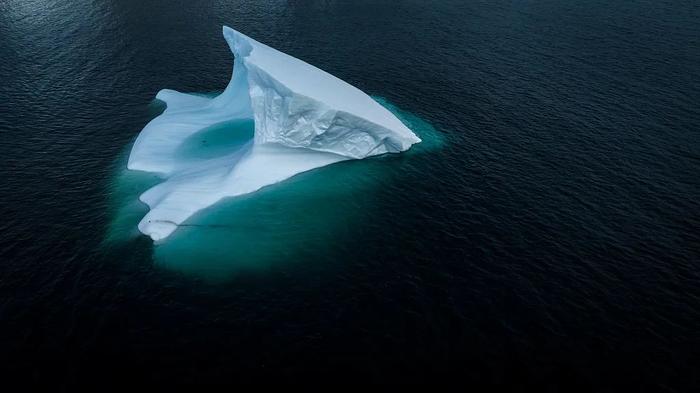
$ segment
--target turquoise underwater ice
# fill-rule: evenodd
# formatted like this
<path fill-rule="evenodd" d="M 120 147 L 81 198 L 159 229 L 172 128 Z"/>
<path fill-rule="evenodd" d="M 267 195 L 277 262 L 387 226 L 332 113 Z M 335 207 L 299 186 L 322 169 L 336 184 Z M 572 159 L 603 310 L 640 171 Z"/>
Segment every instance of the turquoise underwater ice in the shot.
<path fill-rule="evenodd" d="M 406 172 L 419 170 L 420 164 L 445 143 L 443 134 L 417 116 L 399 109 L 383 98 L 372 97 L 389 110 L 420 137 L 423 141 L 400 155 L 387 154 L 360 160 L 345 161 L 304 172 L 250 194 L 225 199 L 197 213 L 181 224 L 171 236 L 152 245 L 153 262 L 160 267 L 212 280 L 225 279 L 240 271 L 260 271 L 281 265 L 313 260 L 313 255 L 325 252 L 325 248 L 342 246 L 343 240 L 362 232 L 362 227 L 376 215 L 376 198 L 391 197 L 392 187 Z M 126 169 L 127 149 L 121 157 L 109 189 L 111 218 L 104 244 L 108 247 L 127 247 L 143 235 L 137 230 L 137 224 L 148 210 L 147 206 L 138 200 L 140 194 L 161 181 L 157 175 Z M 191 137 L 178 151 L 185 157 L 211 157 L 222 154 L 242 141 L 241 135 L 253 133 L 253 124 L 249 122 L 226 122 L 211 127 Z"/>

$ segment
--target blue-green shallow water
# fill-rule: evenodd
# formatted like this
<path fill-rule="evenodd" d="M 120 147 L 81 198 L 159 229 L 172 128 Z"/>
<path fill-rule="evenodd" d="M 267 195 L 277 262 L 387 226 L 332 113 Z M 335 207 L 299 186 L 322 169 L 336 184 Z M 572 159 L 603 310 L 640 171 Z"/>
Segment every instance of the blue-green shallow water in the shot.
<path fill-rule="evenodd" d="M 700 111 L 700 10 L 696 1 L 679 0 L 607 2 L 472 0 L 416 1 L 190 1 L 0 0 L 0 291 L 0 373 L 5 383 L 46 384 L 63 391 L 80 385 L 113 386 L 120 382 L 148 382 L 165 389 L 185 383 L 329 382 L 343 385 L 349 381 L 454 382 L 473 390 L 509 387 L 547 391 L 698 391 L 700 332 Z M 324 69 L 428 122 L 446 139 L 435 152 L 365 162 L 382 175 L 337 198 L 358 203 L 337 208 L 338 225 L 316 232 L 324 241 L 292 247 L 292 254 L 258 269 L 239 269 L 219 281 L 165 266 L 150 240 L 131 231 L 129 212 L 143 185 L 118 188 L 120 158 L 144 125 L 162 109 L 150 103 L 162 87 L 191 93 L 224 89 L 230 77 L 232 59 L 220 32 L 223 23 Z M 109 243 L 116 218 L 123 218 L 125 240 Z M 349 163 L 333 169 L 353 181 L 356 172 Z M 249 205 L 271 203 L 281 188 Z M 304 190 L 304 176 L 291 189 Z M 322 208 L 314 218 L 328 217 Z"/>
<path fill-rule="evenodd" d="M 301 263 L 316 263 L 318 254 L 331 254 L 343 249 L 349 237 L 362 237 L 363 223 L 371 222 L 382 213 L 373 202 L 380 198 L 391 200 L 406 172 L 421 173 L 422 168 L 429 167 L 434 154 L 445 144 L 444 137 L 429 124 L 412 114 L 403 112 L 384 99 L 376 98 L 421 138 L 422 142 L 403 154 L 381 156 L 365 160 L 344 162 L 303 173 L 249 195 L 224 200 L 196 214 L 181 225 L 173 235 L 153 247 L 154 262 L 159 266 L 204 278 L 210 282 L 221 282 L 242 271 L 264 271 L 284 265 L 288 270 Z M 127 169 L 128 148 L 117 164 L 117 172 L 109 190 L 113 214 L 104 243 L 105 248 L 126 247 L 139 235 L 137 224 L 149 209 L 137 200 L 139 195 L 160 181 L 157 176 Z M 254 125 L 252 121 L 235 121 L 217 124 L 201 131 L 184 142 L 176 155 L 182 159 L 211 158 L 229 153 L 253 137 Z"/>

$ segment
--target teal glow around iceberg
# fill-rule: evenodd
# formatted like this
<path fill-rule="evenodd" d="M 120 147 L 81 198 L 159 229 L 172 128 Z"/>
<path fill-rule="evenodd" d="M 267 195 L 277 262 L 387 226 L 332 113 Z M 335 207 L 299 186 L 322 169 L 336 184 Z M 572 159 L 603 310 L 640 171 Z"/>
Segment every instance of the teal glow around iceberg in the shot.
<path fill-rule="evenodd" d="M 224 199 L 209 207 L 198 212 L 181 224 L 167 239 L 153 244 L 153 258 L 156 265 L 169 269 L 214 280 L 224 279 L 240 271 L 258 271 L 298 261 L 311 261 L 327 247 L 342 247 L 343 240 L 361 234 L 363 226 L 377 215 L 376 200 L 394 192 L 392 185 L 400 182 L 403 175 L 412 172 L 437 149 L 444 145 L 443 137 L 429 124 L 412 114 L 400 110 L 383 99 L 374 98 L 421 138 L 422 142 L 401 155 L 384 155 L 361 160 L 349 160 L 298 174 L 282 182 L 265 187 L 255 193 Z M 106 244 L 111 247 L 127 246 L 142 235 L 135 227 L 149 208 L 138 200 L 139 195 L 160 181 L 158 176 L 143 172 L 124 169 L 126 157 L 123 156 L 110 191 L 113 218 L 107 233 Z M 221 145 L 229 147 L 238 141 L 234 135 L 251 132 L 251 123 L 229 122 L 209 129 L 202 135 L 189 139 L 188 144 L 181 147 L 181 152 L 191 157 L 211 157 L 221 153 Z"/>

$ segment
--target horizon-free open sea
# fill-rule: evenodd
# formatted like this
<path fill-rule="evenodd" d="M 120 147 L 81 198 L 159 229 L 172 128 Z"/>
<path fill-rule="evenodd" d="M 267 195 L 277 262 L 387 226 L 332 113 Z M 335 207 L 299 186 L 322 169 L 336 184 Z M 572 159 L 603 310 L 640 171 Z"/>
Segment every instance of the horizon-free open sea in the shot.
<path fill-rule="evenodd" d="M 700 4 L 690 1 L 569 2 L 565 1 L 192 1 L 2 0 L 0 8 L 0 268 L 0 376 L 28 384 L 49 384 L 64 390 L 137 381 L 166 386 L 184 383 L 333 382 L 454 382 L 466 386 L 536 388 L 541 391 L 697 391 L 700 342 Z M 223 90 L 231 74 L 232 57 L 220 33 L 224 24 L 340 77 L 376 97 L 411 124 L 426 142 L 405 154 L 337 164 L 298 176 L 246 197 L 228 200 L 194 218 L 165 243 L 156 245 L 134 228 L 146 209 L 136 199 L 154 179 L 123 171 L 128 148 L 144 125 L 164 108 L 153 97 L 163 87 L 196 94 Z M 206 136 L 210 142 L 227 134 L 218 130 Z"/>

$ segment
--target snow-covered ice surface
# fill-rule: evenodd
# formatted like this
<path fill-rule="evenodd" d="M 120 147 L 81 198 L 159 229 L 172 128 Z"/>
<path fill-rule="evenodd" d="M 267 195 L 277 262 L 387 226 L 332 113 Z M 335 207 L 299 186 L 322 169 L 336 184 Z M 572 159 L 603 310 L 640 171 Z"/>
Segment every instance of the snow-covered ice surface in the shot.
<path fill-rule="evenodd" d="M 128 169 L 157 173 L 163 178 L 162 182 L 143 193 L 139 198 L 151 208 L 138 225 L 140 231 L 155 240 L 164 239 L 195 213 L 225 198 L 250 193 L 303 172 L 341 161 L 403 151 L 421 140 L 388 110 L 357 88 L 315 67 L 260 43 L 228 27 L 223 27 L 223 34 L 235 57 L 233 76 L 225 91 L 214 99 L 165 89 L 159 92 L 157 98 L 167 104 L 166 110 L 146 125 L 135 142 L 128 160 Z M 208 143 L 197 135 L 215 135 L 217 127 L 234 122 L 254 121 L 254 135 L 243 135 L 217 154 L 205 156 L 188 156 L 183 153 L 189 143 Z"/>

